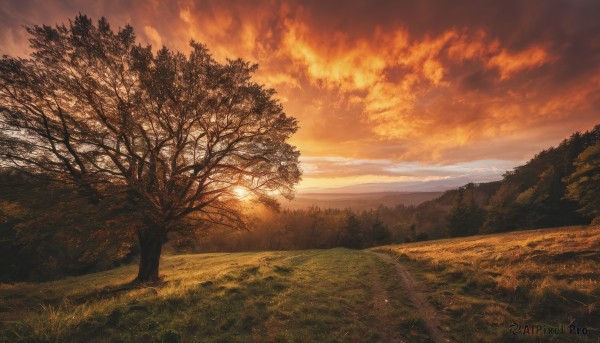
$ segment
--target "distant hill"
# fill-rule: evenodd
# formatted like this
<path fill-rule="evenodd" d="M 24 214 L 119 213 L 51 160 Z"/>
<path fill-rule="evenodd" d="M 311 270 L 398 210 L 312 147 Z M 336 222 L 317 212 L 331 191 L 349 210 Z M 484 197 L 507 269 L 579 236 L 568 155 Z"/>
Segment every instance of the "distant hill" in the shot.
<path fill-rule="evenodd" d="M 359 184 L 347 186 L 331 188 L 307 188 L 299 191 L 299 195 L 314 194 L 358 194 L 381 193 L 410 193 L 433 192 L 443 192 L 448 190 L 455 189 L 469 183 L 482 183 L 496 181 L 502 178 L 500 174 L 492 174 L 475 177 L 471 176 L 459 176 L 434 180 L 420 181 L 409 181 L 391 182 L 371 183 Z"/>
<path fill-rule="evenodd" d="M 443 194 L 443 192 L 375 192 L 371 193 L 299 193 L 293 201 L 282 201 L 282 207 L 290 209 L 300 209 L 315 206 L 323 208 L 339 208 L 343 209 L 348 208 L 355 210 L 362 210 L 375 209 L 381 205 L 389 207 L 394 207 L 398 205 L 411 206 L 415 206 L 427 201 L 437 198 Z"/>
<path fill-rule="evenodd" d="M 406 216 L 404 223 L 406 234 L 408 233 L 406 227 L 414 226 L 417 233 L 425 233 L 431 238 L 438 238 L 447 237 L 448 234 L 447 229 L 448 217 L 456 205 L 459 198 L 467 198 L 472 201 L 473 205 L 480 209 L 486 209 L 489 204 L 490 200 L 496 193 L 501 185 L 501 181 L 497 181 L 478 184 L 471 183 L 455 189 L 444 192 L 440 197 L 423 203 L 418 206 Z"/>

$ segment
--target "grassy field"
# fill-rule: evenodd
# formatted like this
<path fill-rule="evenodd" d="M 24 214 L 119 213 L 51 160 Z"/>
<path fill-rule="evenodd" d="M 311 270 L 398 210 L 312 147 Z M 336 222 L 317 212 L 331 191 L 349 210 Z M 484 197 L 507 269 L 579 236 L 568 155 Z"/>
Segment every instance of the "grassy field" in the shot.
<path fill-rule="evenodd" d="M 444 336 L 459 342 L 500 342 L 529 341 L 600 342 L 600 227 L 540 230 L 378 247 L 372 250 L 389 254 L 399 261 L 400 265 L 370 252 L 346 249 L 164 256 L 161 262 L 162 282 L 151 286 L 133 287 L 128 283 L 136 273 L 136 265 L 53 282 L 8 284 L 0 284 L 0 342 L 365 342 L 430 342 L 426 327 L 432 323 L 410 301 L 417 291 L 435 312 Z M 419 283 L 407 288 L 397 268 L 408 271 Z M 571 323 L 582 331 L 585 327 L 587 335 L 568 335 Z M 547 333 L 562 328 L 567 334 Z M 516 336 L 509 331 L 511 323 L 515 332 L 521 330 Z"/>
<path fill-rule="evenodd" d="M 583 341 L 600 342 L 600 227 L 569 227 L 452 239 L 375 248 L 394 255 L 429 290 L 429 299 L 445 318 L 446 328 L 456 340 L 463 342 L 558 341 L 572 342 Z M 571 323 L 574 330 L 586 328 L 587 335 L 569 335 Z M 511 324 L 516 335 L 510 334 Z"/>
<path fill-rule="evenodd" d="M 251 341 L 304 342 L 328 342 L 428 341 L 421 319 L 414 317 L 408 301 L 398 287 L 397 277 L 391 266 L 382 262 L 371 252 L 340 249 L 317 251 L 239 253 L 165 256 L 162 260 L 161 270 L 165 281 L 151 287 L 129 289 L 125 287 L 135 274 L 135 265 L 99 273 L 48 283 L 0 285 L 0 340 L 7 342 L 245 342 Z"/>

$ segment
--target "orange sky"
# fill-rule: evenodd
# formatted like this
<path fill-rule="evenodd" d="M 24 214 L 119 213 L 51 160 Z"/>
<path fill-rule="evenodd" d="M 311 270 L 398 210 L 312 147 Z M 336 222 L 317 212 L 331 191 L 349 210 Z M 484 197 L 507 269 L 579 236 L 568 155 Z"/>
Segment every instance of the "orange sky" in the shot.
<path fill-rule="evenodd" d="M 241 57 L 259 64 L 258 81 L 276 89 L 287 113 L 298 118 L 301 128 L 293 140 L 302 153 L 304 179 L 299 188 L 344 186 L 353 184 L 448 179 L 482 181 L 498 179 L 504 171 L 524 162 L 543 149 L 555 145 L 575 131 L 590 129 L 600 121 L 600 2 L 591 0 L 464 1 L 204 1 L 90 1 L 0 0 L 0 54 L 23 55 L 27 53 L 27 37 L 22 25 L 63 23 L 81 11 L 95 19 L 105 15 L 114 28 L 131 23 L 141 42 L 187 51 L 190 38 L 205 43 L 218 60 Z"/>

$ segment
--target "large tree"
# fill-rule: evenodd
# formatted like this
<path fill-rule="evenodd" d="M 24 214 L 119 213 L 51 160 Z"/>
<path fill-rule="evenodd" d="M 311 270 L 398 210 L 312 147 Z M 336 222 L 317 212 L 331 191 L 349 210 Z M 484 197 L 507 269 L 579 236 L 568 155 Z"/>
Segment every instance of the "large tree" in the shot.
<path fill-rule="evenodd" d="M 95 24 L 87 16 L 79 15 L 67 25 L 27 27 L 33 52 L 28 59 L 2 56 L 0 63 L 0 163 L 76 184 L 92 201 L 99 201 L 111 191 L 126 194 L 140 220 L 136 228 L 141 252 L 137 281 L 158 281 L 160 252 L 169 232 L 179 230 L 184 222 L 195 220 L 239 227 L 243 225 L 239 194 L 241 187 L 255 200 L 276 207 L 275 194 L 292 197 L 294 185 L 300 180 L 297 149 L 286 142 L 297 129 L 296 118 L 286 116 L 272 89 L 267 89 L 251 80 L 251 76 L 257 67 L 239 59 L 219 63 L 213 59 L 205 46 L 192 41 L 189 56 L 163 48 L 154 54 L 151 46 L 136 45 L 133 28 L 127 26 L 114 32 L 103 17 Z"/>

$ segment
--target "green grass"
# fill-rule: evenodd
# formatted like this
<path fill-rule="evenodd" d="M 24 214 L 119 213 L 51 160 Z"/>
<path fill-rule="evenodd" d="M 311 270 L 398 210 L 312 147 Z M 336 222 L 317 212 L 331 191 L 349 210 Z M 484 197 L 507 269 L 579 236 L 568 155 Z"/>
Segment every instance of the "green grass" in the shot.
<path fill-rule="evenodd" d="M 128 266 L 104 272 L 39 284 L 25 283 L 0 286 L 0 340 L 10 342 L 295 342 L 376 342 L 381 341 L 381 309 L 374 307 L 373 280 L 381 283 L 385 298 L 394 296 L 389 309 L 394 314 L 385 318 L 386 323 L 398 337 L 426 341 L 419 319 L 412 318 L 409 303 L 398 290 L 393 270 L 369 252 L 343 249 L 291 252 L 270 252 L 165 256 L 161 261 L 162 283 L 149 287 L 121 290 L 135 275 L 135 266 Z"/>
<path fill-rule="evenodd" d="M 394 255 L 411 270 L 412 274 L 423 282 L 430 292 L 430 300 L 445 317 L 453 338 L 461 342 L 544 341 L 569 342 L 587 341 L 600 342 L 600 227 L 570 227 L 451 239 L 375 248 Z M 512 336 L 509 332 L 509 327 L 512 322 L 550 327 L 564 326 L 566 331 L 571 323 L 588 328 L 588 336 L 560 335 L 524 335 Z"/>

